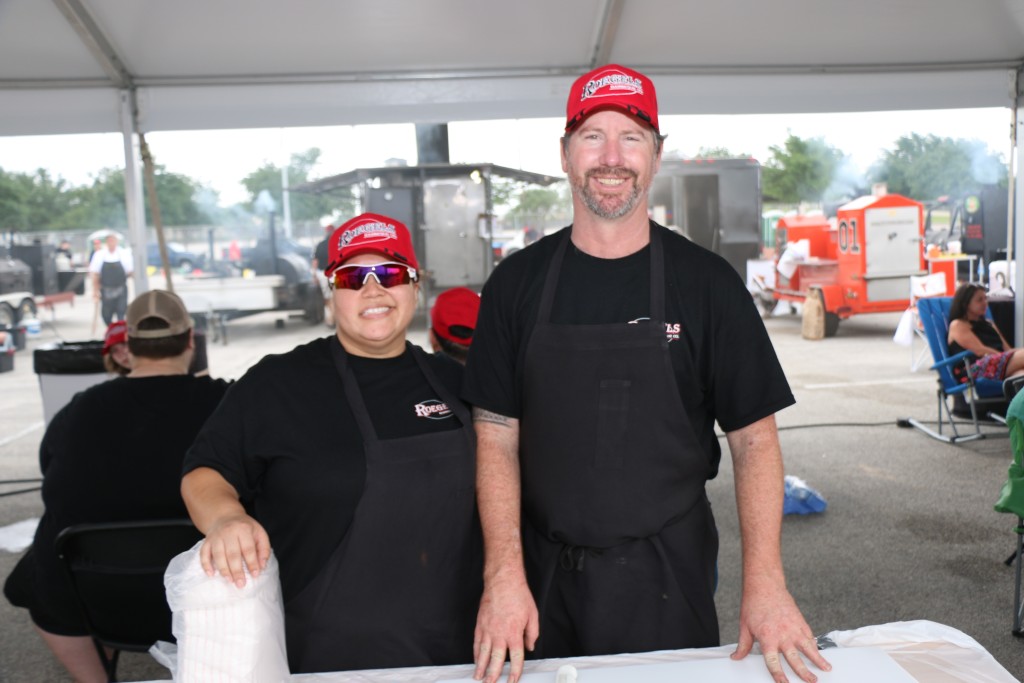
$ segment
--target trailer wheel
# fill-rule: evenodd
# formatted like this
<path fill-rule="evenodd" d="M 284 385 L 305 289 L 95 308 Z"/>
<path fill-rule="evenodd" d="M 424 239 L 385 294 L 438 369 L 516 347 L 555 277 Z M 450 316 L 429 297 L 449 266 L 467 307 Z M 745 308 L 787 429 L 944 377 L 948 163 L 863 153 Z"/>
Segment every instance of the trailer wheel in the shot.
<path fill-rule="evenodd" d="M 824 293 L 818 288 L 815 293 L 821 305 L 822 310 L 824 314 L 824 338 L 834 337 L 838 330 L 840 320 L 837 314 L 828 311 L 826 307 Z"/>
<path fill-rule="evenodd" d="M 22 320 L 28 318 L 35 318 L 37 315 L 37 306 L 34 300 L 26 298 L 20 302 L 17 312 L 19 320 Z"/>
<path fill-rule="evenodd" d="M 15 309 L 8 303 L 4 302 L 0 302 L 0 326 L 11 328 L 13 328 L 17 321 Z"/>

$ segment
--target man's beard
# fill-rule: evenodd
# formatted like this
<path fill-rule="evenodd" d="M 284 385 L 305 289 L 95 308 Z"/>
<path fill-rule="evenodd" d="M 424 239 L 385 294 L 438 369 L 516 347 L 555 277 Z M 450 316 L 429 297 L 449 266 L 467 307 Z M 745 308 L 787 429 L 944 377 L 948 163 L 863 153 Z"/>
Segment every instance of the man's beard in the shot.
<path fill-rule="evenodd" d="M 606 220 L 614 220 L 622 217 L 634 210 L 642 195 L 641 189 L 637 181 L 637 174 L 629 169 L 604 167 L 588 170 L 580 183 L 577 176 L 572 176 L 572 189 L 580 198 L 590 211 L 600 218 Z M 631 194 L 618 200 L 619 204 L 612 204 L 612 198 L 591 191 L 589 181 L 595 175 L 606 177 L 624 178 L 633 185 Z"/>

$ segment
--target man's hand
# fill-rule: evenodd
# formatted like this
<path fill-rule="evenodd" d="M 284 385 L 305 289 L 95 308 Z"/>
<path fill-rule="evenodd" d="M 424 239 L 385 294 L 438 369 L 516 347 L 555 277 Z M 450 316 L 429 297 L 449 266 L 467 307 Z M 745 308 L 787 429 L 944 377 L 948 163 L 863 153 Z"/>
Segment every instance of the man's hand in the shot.
<path fill-rule="evenodd" d="M 816 640 L 791 595 L 784 586 L 745 590 L 742 601 L 740 617 L 740 630 L 737 648 L 730 658 L 736 660 L 742 659 L 750 653 L 754 642 L 758 642 L 769 672 L 776 683 L 788 683 L 788 679 L 784 672 L 780 657 L 784 657 L 791 668 L 805 683 L 816 683 L 817 677 L 809 670 L 800 654 L 810 660 L 820 671 L 831 671 L 831 666 L 818 651 Z"/>
<path fill-rule="evenodd" d="M 243 514 L 222 517 L 213 524 L 200 551 L 200 558 L 203 569 L 210 576 L 219 573 L 240 588 L 244 587 L 246 582 L 243 563 L 255 579 L 265 567 L 270 555 L 270 544 L 268 535 L 261 525 L 253 518 Z"/>
<path fill-rule="evenodd" d="M 480 606 L 474 637 L 474 661 L 476 665 L 474 679 L 490 683 L 496 683 L 501 673 L 507 655 L 511 663 L 508 683 L 517 683 L 522 674 L 526 650 L 533 650 L 539 633 L 539 620 L 537 608 L 524 578 L 519 576 L 499 577 L 486 583 Z"/>

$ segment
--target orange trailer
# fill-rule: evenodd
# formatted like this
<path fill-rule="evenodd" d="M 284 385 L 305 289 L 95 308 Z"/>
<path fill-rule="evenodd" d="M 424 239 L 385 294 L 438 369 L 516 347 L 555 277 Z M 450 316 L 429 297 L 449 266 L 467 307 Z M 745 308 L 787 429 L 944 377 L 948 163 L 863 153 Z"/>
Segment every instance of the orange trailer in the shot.
<path fill-rule="evenodd" d="M 776 284 L 772 296 L 777 300 L 802 302 L 811 296 L 818 297 L 825 312 L 825 336 L 834 336 L 840 321 L 861 313 L 900 312 L 910 305 L 910 276 L 927 274 L 924 250 L 924 209 L 922 203 L 891 193 L 882 197 L 867 196 L 856 199 L 838 208 L 836 219 L 810 216 L 780 218 L 776 233 Z M 786 248 L 799 252 L 796 242 L 806 240 L 807 254 L 797 258 L 786 258 Z"/>

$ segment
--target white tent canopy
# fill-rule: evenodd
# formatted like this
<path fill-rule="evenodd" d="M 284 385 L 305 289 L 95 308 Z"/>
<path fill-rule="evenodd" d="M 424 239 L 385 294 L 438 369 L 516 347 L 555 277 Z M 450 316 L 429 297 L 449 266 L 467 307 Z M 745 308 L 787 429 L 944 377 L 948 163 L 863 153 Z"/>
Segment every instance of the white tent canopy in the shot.
<path fill-rule="evenodd" d="M 124 132 L 130 223 L 137 244 L 142 234 L 142 207 L 137 168 L 136 132 L 174 130 L 409 122 L 418 123 L 559 116 L 570 81 L 593 65 L 622 62 L 655 78 L 662 114 L 712 114 L 824 112 L 1017 106 L 1024 53 L 1024 0 L 633 0 L 516 0 L 512 2 L 457 0 L 348 2 L 335 0 L 0 0 L 0 135 Z M 1017 204 L 1024 202 L 1024 184 L 1017 178 Z"/>
<path fill-rule="evenodd" d="M 567 82 L 593 65 L 616 61 L 655 76 L 664 114 L 816 112 L 1011 106 L 1014 75 L 1024 59 L 1024 3 L 1019 0 L 724 0 L 578 0 L 495 2 L 460 0 L 346 2 L 337 0 L 174 0 L 2 0 L 0 10 L 0 135 L 106 132 L 122 130 L 118 91 L 128 89 L 137 93 L 140 131 L 469 120 L 558 116 L 563 110 Z"/>

